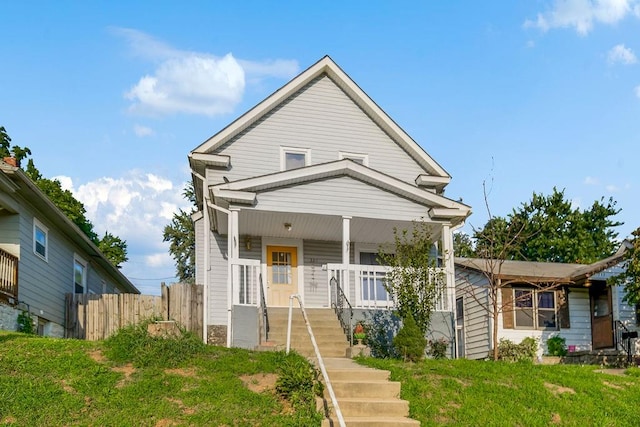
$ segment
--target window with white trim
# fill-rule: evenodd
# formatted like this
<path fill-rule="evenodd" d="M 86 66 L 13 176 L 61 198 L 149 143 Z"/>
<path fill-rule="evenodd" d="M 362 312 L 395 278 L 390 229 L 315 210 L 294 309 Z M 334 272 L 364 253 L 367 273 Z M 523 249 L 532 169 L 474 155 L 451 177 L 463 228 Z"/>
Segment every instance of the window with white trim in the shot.
<path fill-rule="evenodd" d="M 81 294 L 87 293 L 87 262 L 80 257 L 76 254 L 74 257 L 74 270 L 73 274 L 74 278 L 74 293 Z"/>
<path fill-rule="evenodd" d="M 48 228 L 35 218 L 34 217 L 33 224 L 33 250 L 35 254 L 41 258 L 46 261 L 48 260 Z"/>
<path fill-rule="evenodd" d="M 349 159 L 359 164 L 366 166 L 368 166 L 368 155 L 366 154 L 347 152 L 341 152 L 343 151 L 339 152 L 339 158 L 340 160 L 345 159 Z"/>
<path fill-rule="evenodd" d="M 555 330 L 558 329 L 556 295 L 554 291 L 542 291 L 531 289 L 522 289 L 514 288 L 514 317 L 515 327 L 525 329 L 551 329 Z"/>
<path fill-rule="evenodd" d="M 310 165 L 310 149 L 305 149 L 286 147 L 281 147 L 281 170 L 283 171 L 295 169 L 304 167 Z"/>

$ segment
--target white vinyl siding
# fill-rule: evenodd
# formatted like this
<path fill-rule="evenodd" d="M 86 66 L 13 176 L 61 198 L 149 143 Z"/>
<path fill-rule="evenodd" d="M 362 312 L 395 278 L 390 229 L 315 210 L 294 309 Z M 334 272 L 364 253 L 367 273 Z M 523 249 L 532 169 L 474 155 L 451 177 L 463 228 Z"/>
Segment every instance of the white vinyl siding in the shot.
<path fill-rule="evenodd" d="M 341 263 L 342 259 L 342 255 L 341 251 L 342 243 L 338 241 L 328 241 L 304 240 L 304 271 L 305 285 L 304 289 L 305 301 L 305 305 L 309 307 L 328 307 L 328 272 L 322 269 L 322 265 L 332 263 Z"/>
<path fill-rule="evenodd" d="M 487 306 L 488 300 L 486 289 L 479 288 L 486 279 L 478 273 L 465 271 L 456 275 L 456 296 L 464 298 L 464 308 L 465 320 L 464 324 L 465 342 L 465 354 L 458 356 L 473 359 L 479 359 L 487 357 L 490 350 L 491 334 L 491 326 L 488 313 L 483 306 Z M 475 289 L 475 298 L 469 293 L 471 288 Z"/>
<path fill-rule="evenodd" d="M 294 212 L 337 216 L 344 215 L 358 217 L 407 221 L 417 220 L 426 215 L 426 210 L 424 206 L 350 177 L 339 177 L 330 179 L 294 186 L 258 194 L 256 209 L 283 212 Z"/>
<path fill-rule="evenodd" d="M 412 184 L 418 175 L 425 172 L 416 161 L 383 131 L 329 78 L 325 76 L 311 82 L 288 100 L 231 141 L 219 148 L 214 154 L 229 155 L 233 166 L 230 170 L 213 172 L 210 182 L 217 183 L 222 182 L 222 176 L 226 176 L 230 181 L 278 172 L 281 168 L 280 147 L 301 147 L 310 149 L 312 153 L 311 164 L 316 164 L 337 161 L 340 151 L 368 154 L 369 167 L 390 175 Z"/>
<path fill-rule="evenodd" d="M 227 256 L 227 237 L 216 233 L 212 233 L 210 241 L 210 267 L 208 277 L 210 286 L 209 289 L 208 301 L 209 306 L 208 321 L 210 325 L 227 325 L 227 279 L 228 275 Z"/>

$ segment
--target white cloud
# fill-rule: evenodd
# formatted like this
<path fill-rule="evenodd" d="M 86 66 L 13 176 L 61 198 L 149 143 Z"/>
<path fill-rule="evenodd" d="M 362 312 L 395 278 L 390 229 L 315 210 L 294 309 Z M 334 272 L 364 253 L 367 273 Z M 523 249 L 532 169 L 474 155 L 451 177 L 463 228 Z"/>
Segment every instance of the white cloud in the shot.
<path fill-rule="evenodd" d="M 618 186 L 611 184 L 610 184 L 605 187 L 605 188 L 608 192 L 612 193 L 616 193 L 620 191 L 620 189 Z"/>
<path fill-rule="evenodd" d="M 624 46 L 624 44 L 618 44 L 611 49 L 608 53 L 608 61 L 610 64 L 621 63 L 625 65 L 635 64 L 637 62 L 637 58 L 631 49 Z"/>
<path fill-rule="evenodd" d="M 153 135 L 155 133 L 154 132 L 151 128 L 144 126 L 136 124 L 133 129 L 136 136 L 140 137 L 144 137 Z"/>
<path fill-rule="evenodd" d="M 598 179 L 590 176 L 586 176 L 584 180 L 584 184 L 589 185 L 599 185 L 600 183 Z"/>
<path fill-rule="evenodd" d="M 554 0 L 551 9 L 544 13 L 539 13 L 535 20 L 526 20 L 524 24 L 525 28 L 537 28 L 543 31 L 547 31 L 554 28 L 575 28 L 576 32 L 582 36 L 586 35 L 592 30 L 595 23 L 614 24 L 625 18 L 629 14 L 635 15 L 640 17 L 640 7 L 637 0 Z"/>
<path fill-rule="evenodd" d="M 169 267 L 169 268 L 174 266 L 174 261 L 168 252 L 163 252 L 155 253 L 145 256 L 145 262 L 148 266 L 157 268 L 160 267 Z"/>
<path fill-rule="evenodd" d="M 60 182 L 62 190 L 66 190 L 73 191 L 73 185 L 72 178 L 65 176 L 61 175 L 59 176 L 55 176 L 50 179 L 54 180 L 58 180 Z"/>
<path fill-rule="evenodd" d="M 255 84 L 268 77 L 289 79 L 298 71 L 297 61 L 280 59 L 263 61 L 238 60 L 230 53 L 220 57 L 207 53 L 178 50 L 140 31 L 122 28 L 111 28 L 112 32 L 125 38 L 128 42 L 133 53 L 138 56 L 156 63 L 154 72 L 144 76 L 129 90 L 125 94 L 125 98 L 131 101 L 130 111 L 148 115 L 163 115 L 181 113 L 213 116 L 230 112 L 241 102 L 247 83 Z"/>
<path fill-rule="evenodd" d="M 634 88 L 634 92 L 637 97 L 640 98 L 640 85 L 639 85 Z"/>

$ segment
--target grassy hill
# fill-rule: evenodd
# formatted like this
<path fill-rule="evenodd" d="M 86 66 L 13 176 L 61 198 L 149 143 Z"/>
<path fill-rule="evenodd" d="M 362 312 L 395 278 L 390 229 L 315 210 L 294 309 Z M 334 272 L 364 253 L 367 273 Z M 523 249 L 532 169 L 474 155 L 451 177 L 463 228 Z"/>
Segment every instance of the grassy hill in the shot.
<path fill-rule="evenodd" d="M 197 339 L 148 341 L 130 333 L 105 342 L 91 342 L 44 338 L 0 331 L 0 425 L 31 426 L 149 426 L 160 427 L 193 425 L 222 426 L 319 426 L 321 418 L 311 403 L 301 403 L 298 395 L 289 401 L 282 399 L 275 391 L 276 378 L 289 360 L 281 353 L 262 353 L 201 345 Z M 409 400 L 411 415 L 425 426 L 436 425 L 477 426 L 640 426 L 640 369 L 634 368 L 621 375 L 596 372 L 597 367 L 535 365 L 524 363 L 513 364 L 462 360 L 430 360 L 414 364 L 386 360 L 362 359 L 361 363 L 392 371 L 392 379 L 402 381 L 402 398 Z"/>

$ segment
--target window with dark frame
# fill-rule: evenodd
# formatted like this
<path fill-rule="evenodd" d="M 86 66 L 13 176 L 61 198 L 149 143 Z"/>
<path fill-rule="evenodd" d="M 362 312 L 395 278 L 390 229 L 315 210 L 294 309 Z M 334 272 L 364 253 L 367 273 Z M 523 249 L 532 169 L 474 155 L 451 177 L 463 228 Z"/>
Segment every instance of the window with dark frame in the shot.
<path fill-rule="evenodd" d="M 555 298 L 555 292 L 551 291 L 541 291 L 530 289 L 516 289 L 514 291 L 514 319 L 516 328 L 531 329 L 557 329 L 558 325 L 557 320 L 557 306 Z"/>
<path fill-rule="evenodd" d="M 34 219 L 34 229 L 33 233 L 34 241 L 34 253 L 38 255 L 46 261 L 48 256 L 47 252 L 48 246 L 47 247 L 48 239 L 48 232 L 47 228 L 43 226 L 40 222 Z"/>

